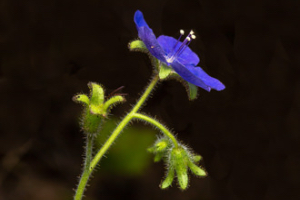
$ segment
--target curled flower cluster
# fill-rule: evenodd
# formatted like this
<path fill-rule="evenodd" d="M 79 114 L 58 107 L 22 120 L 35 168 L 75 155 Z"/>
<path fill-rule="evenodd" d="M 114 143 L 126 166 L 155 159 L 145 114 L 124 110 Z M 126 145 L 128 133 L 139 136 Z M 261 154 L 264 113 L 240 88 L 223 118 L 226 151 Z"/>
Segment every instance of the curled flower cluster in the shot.
<path fill-rule="evenodd" d="M 168 188 L 172 183 L 176 175 L 180 189 L 185 190 L 188 186 L 189 179 L 188 176 L 188 169 L 194 174 L 200 177 L 206 176 L 206 172 L 200 167 L 196 164 L 201 160 L 201 156 L 193 154 L 185 145 L 181 144 L 174 146 L 169 139 L 165 138 L 159 138 L 152 147 L 147 150 L 155 155 L 154 160 L 156 162 L 162 160 L 166 163 L 167 167 L 167 173 L 165 178 L 162 182 L 160 186 L 163 190 L 164 189 Z"/>

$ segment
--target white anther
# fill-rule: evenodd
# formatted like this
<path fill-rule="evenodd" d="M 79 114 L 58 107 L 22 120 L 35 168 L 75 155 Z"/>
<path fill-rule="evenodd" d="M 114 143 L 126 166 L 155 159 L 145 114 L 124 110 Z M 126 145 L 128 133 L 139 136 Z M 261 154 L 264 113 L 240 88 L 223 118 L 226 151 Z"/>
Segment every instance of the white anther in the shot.
<path fill-rule="evenodd" d="M 191 29 L 190 34 L 193 35 L 194 33 L 193 29 L 192 31 Z"/>
<path fill-rule="evenodd" d="M 181 29 L 180 32 L 181 35 L 184 35 L 184 30 Z"/>
<path fill-rule="evenodd" d="M 186 40 L 191 41 L 191 38 L 190 37 L 186 37 Z"/>
<path fill-rule="evenodd" d="M 195 35 L 191 35 L 192 40 L 193 39 L 196 39 L 196 36 Z"/>

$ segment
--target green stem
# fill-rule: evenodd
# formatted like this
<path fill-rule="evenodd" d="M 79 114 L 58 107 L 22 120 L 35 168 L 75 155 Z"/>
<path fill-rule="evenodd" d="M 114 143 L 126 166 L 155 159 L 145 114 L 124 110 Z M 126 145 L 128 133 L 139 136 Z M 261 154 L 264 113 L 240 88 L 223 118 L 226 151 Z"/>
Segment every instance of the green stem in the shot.
<path fill-rule="evenodd" d="M 85 159 L 84 167 L 82 175 L 81 175 L 79 183 L 77 188 L 76 193 L 74 197 L 74 200 L 81 200 L 82 197 L 87 183 L 90 175 L 90 163 L 92 159 L 93 137 L 94 139 L 94 137 L 88 134 L 85 135 L 87 135 Z"/>
<path fill-rule="evenodd" d="M 124 128 L 130 121 L 133 117 L 136 112 L 138 111 L 149 95 L 155 86 L 159 79 L 158 75 L 156 75 L 153 79 L 149 85 L 146 89 L 144 93 L 141 97 L 137 103 L 133 108 L 130 113 L 129 112 L 126 116 L 120 123 L 116 128 L 108 139 L 102 147 L 95 156 L 91 163 L 90 167 L 90 171 L 92 171 L 97 164 L 105 153 L 115 140 Z"/>
<path fill-rule="evenodd" d="M 143 120 L 151 124 L 152 124 L 161 130 L 165 135 L 171 139 L 173 143 L 176 148 L 178 147 L 178 143 L 176 139 L 170 131 L 163 125 L 154 119 L 145 115 L 138 113 L 136 113 L 132 116 L 135 118 Z"/>

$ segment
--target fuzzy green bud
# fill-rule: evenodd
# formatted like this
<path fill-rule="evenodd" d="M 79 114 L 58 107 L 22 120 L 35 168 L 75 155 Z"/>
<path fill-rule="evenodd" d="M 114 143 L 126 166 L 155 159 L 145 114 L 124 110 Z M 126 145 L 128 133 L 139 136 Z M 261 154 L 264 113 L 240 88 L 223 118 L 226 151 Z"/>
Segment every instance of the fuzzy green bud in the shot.
<path fill-rule="evenodd" d="M 187 147 L 181 144 L 178 145 L 180 146 L 167 148 L 169 150 L 165 151 L 164 155 L 166 159 L 163 159 L 167 162 L 168 168 L 169 168 L 168 173 L 165 179 L 162 183 L 160 187 L 164 189 L 170 186 L 174 178 L 175 173 L 176 174 L 178 183 L 180 189 L 185 190 L 188 186 L 189 182 L 188 169 L 190 169 L 192 173 L 196 175 L 201 177 L 206 176 L 206 171 L 196 165 L 195 162 L 199 162 L 201 160 L 201 156 L 193 154 Z"/>
<path fill-rule="evenodd" d="M 167 175 L 165 179 L 161 184 L 160 187 L 163 189 L 165 189 L 169 187 L 169 185 L 170 187 L 172 183 L 175 175 L 175 172 L 173 168 L 171 168 L 170 170 L 169 168 Z"/>
<path fill-rule="evenodd" d="M 170 167 L 174 167 L 174 168 L 176 171 L 178 182 L 179 185 L 182 190 L 186 189 L 188 185 L 188 170 L 187 165 L 189 158 L 185 149 L 181 147 L 177 147 L 172 149 L 170 163 Z"/>
<path fill-rule="evenodd" d="M 88 85 L 89 86 L 91 90 L 90 105 L 90 112 L 94 114 L 102 114 L 103 112 L 104 93 L 104 91 L 102 87 L 98 84 L 90 82 Z"/>
<path fill-rule="evenodd" d="M 125 100 L 123 96 L 120 95 L 111 97 L 108 101 L 105 102 L 104 90 L 102 86 L 96 83 L 90 82 L 88 85 L 90 89 L 90 97 L 84 94 L 79 94 L 73 97 L 73 100 L 78 103 L 81 103 L 85 105 L 81 123 L 82 128 L 86 134 L 95 134 L 100 131 L 99 130 L 103 121 L 103 118 L 106 117 L 109 110 L 113 105 L 119 102 L 121 102 Z"/>
<path fill-rule="evenodd" d="M 168 146 L 169 146 L 169 141 L 167 139 L 163 139 L 159 141 L 155 144 L 155 150 L 156 152 L 160 152 L 165 151 Z"/>
<path fill-rule="evenodd" d="M 166 150 L 167 152 L 169 145 L 170 147 L 170 141 L 166 138 L 159 138 L 152 147 L 148 148 L 148 151 L 151 153 L 155 154 L 154 158 L 154 162 L 158 162 L 164 158 L 166 154 Z"/>

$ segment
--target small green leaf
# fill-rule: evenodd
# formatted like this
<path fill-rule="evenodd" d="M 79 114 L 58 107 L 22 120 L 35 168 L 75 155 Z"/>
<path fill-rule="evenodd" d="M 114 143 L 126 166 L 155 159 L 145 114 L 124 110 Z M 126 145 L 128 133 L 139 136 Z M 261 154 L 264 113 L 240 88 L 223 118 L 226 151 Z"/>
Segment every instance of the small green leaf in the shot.
<path fill-rule="evenodd" d="M 148 50 L 144 43 L 142 42 L 144 41 L 139 40 L 135 40 L 129 43 L 129 49 L 132 50 L 145 50 L 149 51 Z"/>
<path fill-rule="evenodd" d="M 162 80 L 168 77 L 172 71 L 173 70 L 172 68 L 168 66 L 163 63 L 160 64 L 159 74 L 159 78 Z"/>
<path fill-rule="evenodd" d="M 197 97 L 198 87 L 193 84 L 192 84 L 188 82 L 187 85 L 188 83 L 189 93 L 189 99 L 191 100 L 195 100 Z"/>

